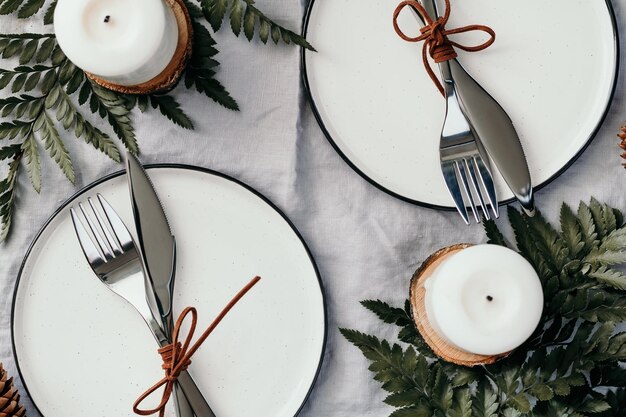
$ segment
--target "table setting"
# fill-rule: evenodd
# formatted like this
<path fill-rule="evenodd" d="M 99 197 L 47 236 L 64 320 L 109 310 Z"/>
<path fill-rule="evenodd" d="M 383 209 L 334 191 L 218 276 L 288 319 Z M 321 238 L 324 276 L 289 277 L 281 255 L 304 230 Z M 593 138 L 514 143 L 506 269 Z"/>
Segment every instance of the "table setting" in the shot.
<path fill-rule="evenodd" d="M 511 417 L 614 417 L 626 412 L 626 274 L 626 234 L 623 160 L 626 141 L 620 43 L 625 4 L 620 0 L 513 3 L 482 0 L 329 1 L 175 0 L 0 0 L 0 417 L 96 415 L 182 417 L 270 416 Z"/>

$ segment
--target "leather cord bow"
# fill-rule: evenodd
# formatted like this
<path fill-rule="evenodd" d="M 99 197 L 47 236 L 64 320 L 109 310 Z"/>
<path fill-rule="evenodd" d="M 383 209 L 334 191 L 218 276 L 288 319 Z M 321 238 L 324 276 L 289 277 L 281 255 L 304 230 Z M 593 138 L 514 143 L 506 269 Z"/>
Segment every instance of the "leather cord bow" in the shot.
<path fill-rule="evenodd" d="M 431 79 L 435 83 L 441 94 L 445 96 L 444 88 L 436 76 L 427 58 L 427 53 L 431 56 L 435 63 L 443 62 L 458 57 L 454 47 L 470 52 L 475 52 L 484 50 L 494 43 L 496 34 L 494 30 L 484 25 L 469 25 L 452 29 L 446 29 L 445 26 L 449 19 L 450 15 L 450 0 L 445 0 L 445 14 L 434 21 L 419 2 L 415 0 L 404 0 L 396 8 L 393 14 L 393 25 L 396 32 L 403 40 L 410 42 L 419 42 L 424 41 L 422 52 L 422 57 L 424 65 Z M 407 6 L 412 7 L 425 21 L 426 25 L 420 29 L 420 35 L 413 37 L 407 36 L 400 28 L 397 21 L 400 12 Z M 447 35 L 462 33 L 471 31 L 482 31 L 490 35 L 489 39 L 483 43 L 475 46 L 465 46 L 449 39 Z"/>
<path fill-rule="evenodd" d="M 257 276 L 238 292 L 191 347 L 190 346 L 197 323 L 197 310 L 193 307 L 186 307 L 178 318 L 174 327 L 172 337 L 172 343 L 157 350 L 164 361 L 162 367 L 165 371 L 165 376 L 142 394 L 134 403 L 133 410 L 136 414 L 145 416 L 159 413 L 159 417 L 164 417 L 166 405 L 173 391 L 175 383 L 178 377 L 191 363 L 191 359 L 193 355 L 232 308 L 261 278 Z M 161 387 L 165 387 L 159 405 L 152 409 L 139 409 L 140 404 Z M 179 339 L 180 331 L 182 325 L 189 314 L 191 314 L 191 323 L 189 331 L 182 345 Z"/>

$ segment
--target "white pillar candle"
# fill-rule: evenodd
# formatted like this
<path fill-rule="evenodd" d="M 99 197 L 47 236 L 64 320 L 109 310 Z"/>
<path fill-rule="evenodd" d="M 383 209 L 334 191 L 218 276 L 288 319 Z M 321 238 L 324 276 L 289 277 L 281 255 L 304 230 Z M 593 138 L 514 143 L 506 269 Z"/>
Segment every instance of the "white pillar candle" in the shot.
<path fill-rule="evenodd" d="M 464 351 L 481 355 L 496 355 L 508 352 L 519 346 L 531 336 L 540 321 L 543 308 L 543 293 L 540 281 L 533 267 L 521 256 L 512 250 L 496 245 L 475 245 L 467 248 L 453 254 L 442 262 L 425 282 L 425 306 L 429 322 L 435 331 L 448 343 Z"/>
<path fill-rule="evenodd" d="M 67 57 L 80 68 L 98 77 L 119 85 L 137 85 L 151 80 L 165 69 L 173 57 L 178 41 L 178 27 L 172 9 L 161 0 L 59 0 L 55 10 L 54 19 L 55 32 L 59 45 Z"/>

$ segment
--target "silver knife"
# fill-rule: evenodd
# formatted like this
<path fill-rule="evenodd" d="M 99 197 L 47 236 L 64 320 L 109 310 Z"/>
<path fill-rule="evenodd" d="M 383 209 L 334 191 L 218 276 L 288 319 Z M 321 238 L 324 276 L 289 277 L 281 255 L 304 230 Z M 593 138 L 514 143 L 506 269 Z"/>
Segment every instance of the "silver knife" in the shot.
<path fill-rule="evenodd" d="M 465 70 L 456 58 L 442 63 L 445 71 L 449 73 L 454 82 L 461 106 L 476 132 L 482 145 L 527 215 L 531 216 L 535 215 L 535 208 L 532 182 L 525 154 L 517 133 L 509 116 L 495 99 L 480 86 Z M 421 0 L 422 5 L 428 14 L 434 18 L 438 18 L 436 0 Z M 413 10 L 413 14 L 421 20 L 421 16 Z"/>
<path fill-rule="evenodd" d="M 525 154 L 518 135 L 510 118 L 497 101 L 474 80 L 464 69 L 457 60 L 453 58 L 450 62 L 451 71 L 455 81 L 461 104 L 491 159 L 527 215 L 534 216 L 535 212 L 534 198 L 531 178 Z"/>
<path fill-rule="evenodd" d="M 172 322 L 172 296 L 174 284 L 176 259 L 176 249 L 175 240 L 160 201 L 151 181 L 140 163 L 132 154 L 127 153 L 127 170 L 130 193 L 138 239 L 139 250 L 146 274 L 146 295 L 153 317 L 162 324 L 162 328 L 167 337 L 171 342 Z M 192 417 L 194 413 L 198 417 L 216 417 L 195 383 L 188 373 L 184 372 L 179 376 L 175 391 L 177 402 L 177 412 L 180 417 Z M 185 393 L 182 392 L 181 385 L 185 385 Z"/>

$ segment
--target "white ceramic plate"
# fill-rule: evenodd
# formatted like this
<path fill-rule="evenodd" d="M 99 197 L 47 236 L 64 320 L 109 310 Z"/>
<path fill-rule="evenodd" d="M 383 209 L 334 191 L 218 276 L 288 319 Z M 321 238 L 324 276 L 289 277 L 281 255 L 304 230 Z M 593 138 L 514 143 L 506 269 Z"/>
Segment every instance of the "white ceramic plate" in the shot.
<path fill-rule="evenodd" d="M 402 41 L 392 28 L 392 13 L 400 0 L 312 0 L 305 23 L 306 36 L 319 52 L 304 51 L 303 55 L 305 78 L 317 118 L 330 141 L 349 164 L 368 180 L 393 195 L 418 204 L 449 207 L 454 206 L 444 183 L 439 162 L 438 143 L 446 105 L 426 73 L 421 60 L 421 45 Z M 556 177 L 579 155 L 595 133 L 605 115 L 613 93 L 616 76 L 618 49 L 613 12 L 609 1 L 569 0 L 453 0 L 449 28 L 470 24 L 486 24 L 497 32 L 496 43 L 486 50 L 474 53 L 459 51 L 459 61 L 477 81 L 499 101 L 513 120 L 525 150 L 534 185 L 539 186 Z M 418 33 L 418 26 L 409 12 L 403 12 L 399 23 L 407 34 Z M 500 202 L 513 197 L 499 175 L 496 182 Z M 479 44 L 485 35 L 469 34 L 454 37 L 468 45 Z"/>
<path fill-rule="evenodd" d="M 217 416 L 258 417 L 294 417 L 302 406 L 316 377 L 322 356 L 325 338 L 325 311 L 322 289 L 313 260 L 296 230 L 273 205 L 249 188 L 217 173 L 169 166 L 148 169 L 177 238 L 178 258 L 174 305 L 176 315 L 187 305 L 197 306 L 199 314 L 198 335 L 241 287 L 257 274 L 263 278 L 230 313 L 194 356 L 189 370 Z M 69 205 L 101 192 L 127 223 L 133 225 L 126 176 L 117 175 L 87 188 L 57 212 L 38 236 L 25 260 L 16 289 L 13 311 L 13 341 L 20 373 L 35 404 L 45 417 L 114 417 L 133 416 L 132 405 L 137 396 L 162 377 L 156 345 L 147 327 L 132 307 L 106 288 L 92 273 L 81 251 L 69 218 Z"/>

